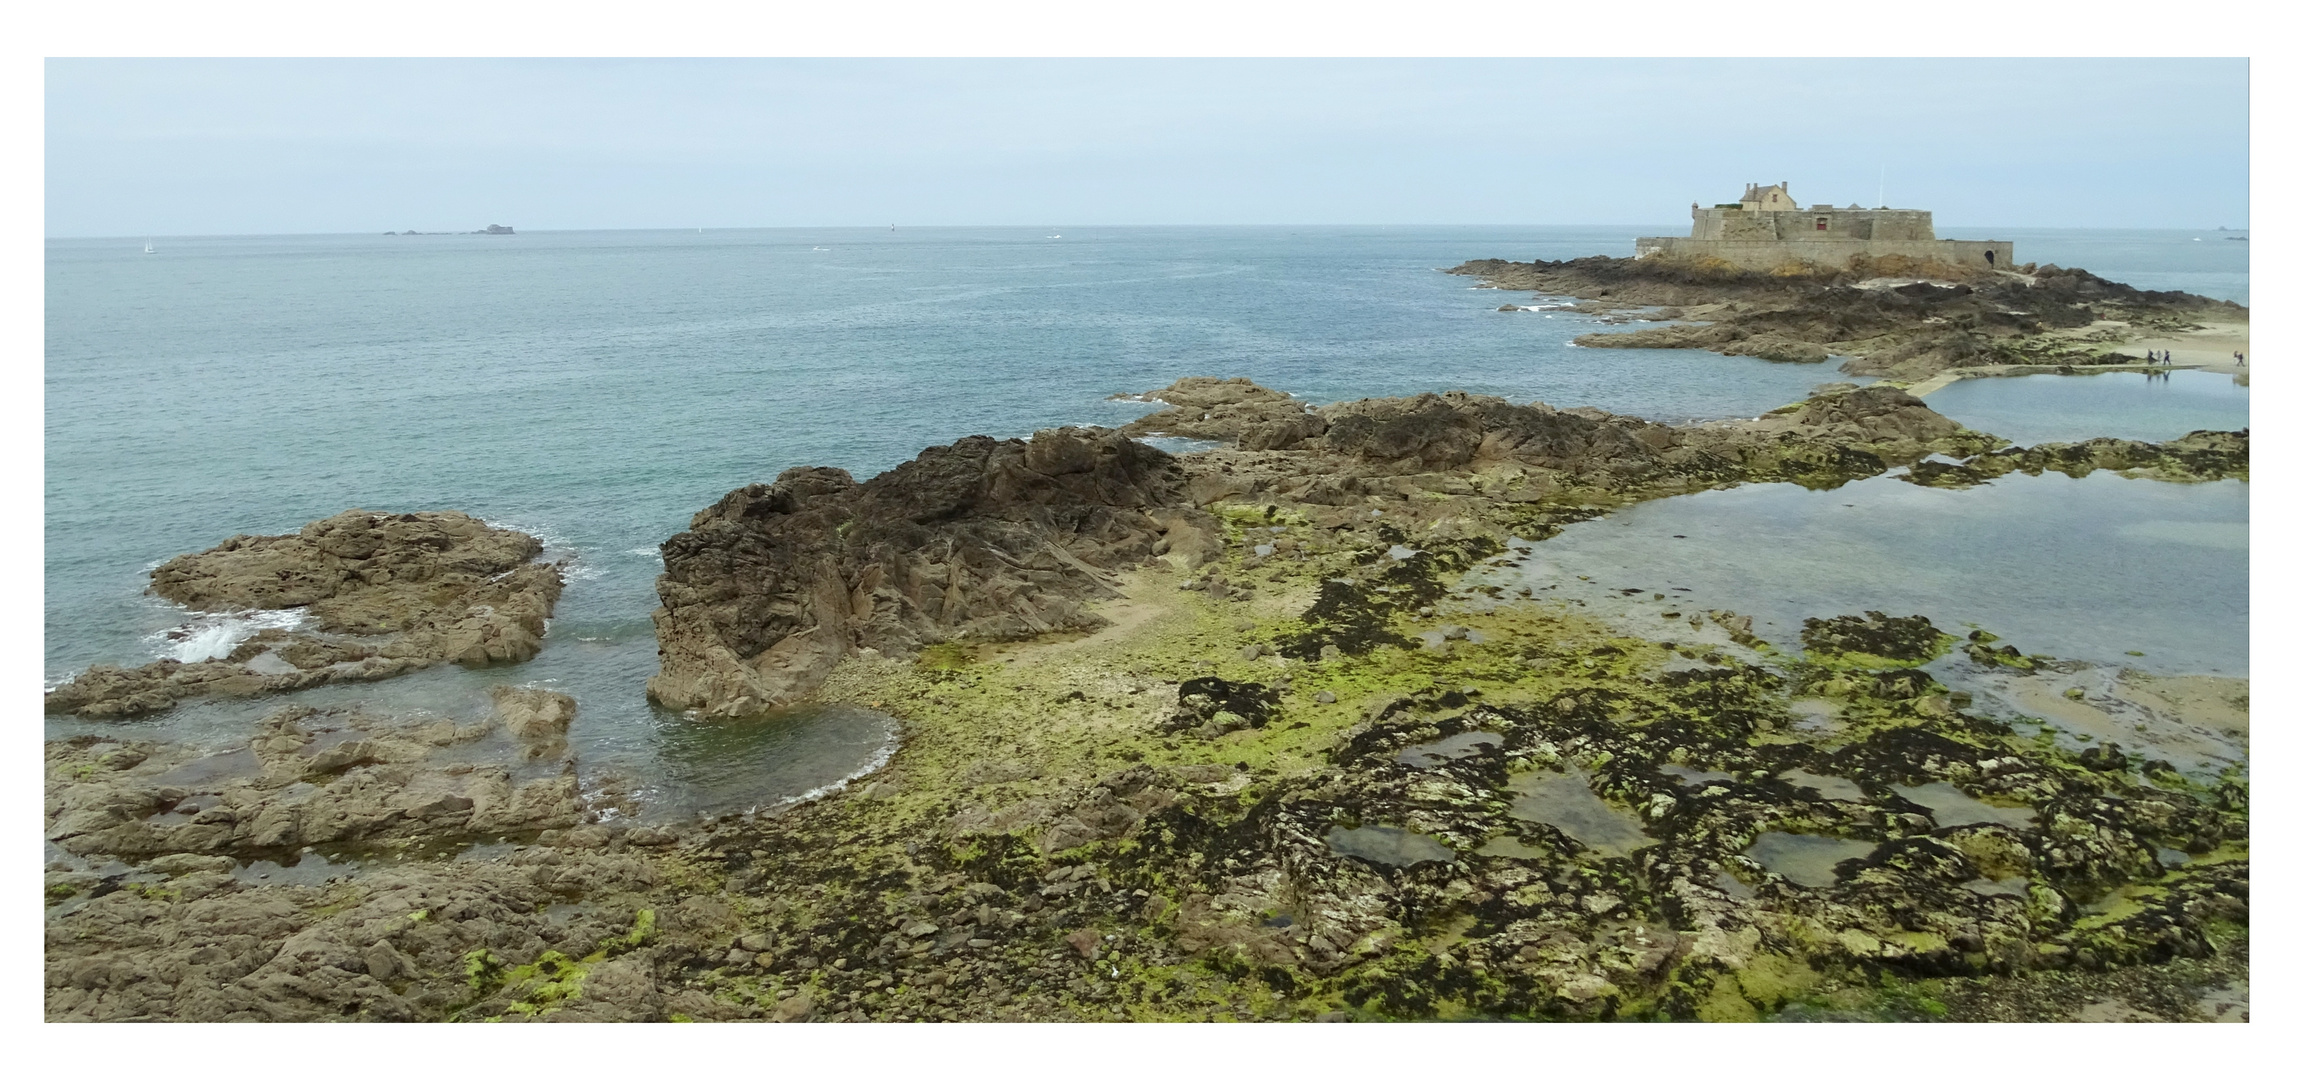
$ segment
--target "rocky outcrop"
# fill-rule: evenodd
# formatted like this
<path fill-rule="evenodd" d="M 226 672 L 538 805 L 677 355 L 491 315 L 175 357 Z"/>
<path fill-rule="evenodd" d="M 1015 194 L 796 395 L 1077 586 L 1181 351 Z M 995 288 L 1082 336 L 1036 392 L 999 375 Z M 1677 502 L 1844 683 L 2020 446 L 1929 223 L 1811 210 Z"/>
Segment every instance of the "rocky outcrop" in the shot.
<path fill-rule="evenodd" d="M 1934 413 L 1901 390 L 1841 385 L 1756 423 L 1674 427 L 1590 409 L 1563 409 L 1459 392 L 1345 402 L 1314 410 L 1244 379 L 1197 378 L 1142 396 L 1175 404 L 1126 428 L 1045 430 L 1028 442 L 973 438 L 935 449 L 862 485 L 840 469 L 799 468 L 729 494 L 666 544 L 656 623 L 662 662 L 647 691 L 664 706 L 719 715 L 755 713 L 811 693 L 837 661 L 863 647 L 901 656 L 942 641 L 1015 639 L 1100 625 L 1085 603 L 1112 594 L 1104 572 L 1165 553 L 1189 570 L 1221 553 L 1217 522 L 1201 509 L 1220 502 L 1271 499 L 1375 530 L 1389 507 L 1397 527 L 1463 517 L 1486 533 L 1539 532 L 1570 516 L 1569 497 L 1641 497 L 1752 479 L 1841 484 L 1935 452 L 1972 453 L 2000 445 Z M 1176 460 L 1129 437 L 1136 432 L 1234 440 L 1237 447 Z M 1298 648 L 1373 644 L 1368 623 L 1353 616 Z M 1293 553 L 1251 549 L 1255 559 Z"/>
<path fill-rule="evenodd" d="M 500 719 L 509 733 L 523 748 L 523 758 L 528 759 L 563 755 L 567 750 L 566 734 L 578 710 L 576 700 L 567 695 L 539 688 L 499 685 L 489 689 L 495 716 Z"/>
<path fill-rule="evenodd" d="M 537 537 L 493 527 L 457 511 L 391 515 L 352 509 L 284 536 L 238 535 L 206 551 L 172 559 L 151 571 L 152 592 L 201 613 L 297 609 L 307 616 L 312 630 L 259 630 L 222 658 L 194 661 L 163 660 L 134 669 L 98 664 L 46 696 L 45 711 L 121 717 L 165 709 L 183 699 L 211 696 L 237 697 L 309 688 L 323 683 L 382 679 L 446 661 L 472 666 L 524 661 L 536 655 L 563 583 L 560 566 L 532 562 L 542 551 Z"/>
<path fill-rule="evenodd" d="M 1489 286 L 1580 298 L 1572 307 L 1586 313 L 1632 318 L 1642 308 L 1658 308 L 1652 317 L 1676 322 L 1635 332 L 1582 334 L 1574 342 L 1587 347 L 1705 349 L 1784 362 L 1820 363 L 1831 354 L 1846 356 L 1846 372 L 1917 379 L 1951 367 L 1993 364 L 2115 362 L 2105 338 L 2080 334 L 2100 320 L 2150 329 L 2180 329 L 2199 319 L 2245 320 L 2244 306 L 2183 293 L 2143 291 L 2078 270 L 2046 266 L 2031 275 L 1899 258 L 1861 259 L 1844 268 L 1795 268 L 1794 272 L 1745 271 L 1711 259 L 1596 257 L 1557 262 L 1470 261 L 1448 272 L 1479 277 Z"/>
<path fill-rule="evenodd" d="M 1961 424 L 1938 413 L 1904 390 L 1888 386 L 1853 387 L 1847 384 L 1831 384 L 1795 406 L 1778 410 L 1766 417 L 1765 431 L 1804 431 L 1816 438 L 1845 444 L 1884 447 L 1932 447 L 1965 431 Z"/>
<path fill-rule="evenodd" d="M 1170 406 L 1123 426 L 1120 430 L 1131 437 L 1162 434 L 1176 437 L 1220 441 L 1251 450 L 1288 449 L 1322 433 L 1326 426 L 1313 406 L 1298 401 L 1286 393 L 1259 386 L 1244 377 L 1222 379 L 1206 376 L 1185 377 L 1165 388 L 1136 395 L 1118 395 L 1113 400 L 1163 402 Z"/>
<path fill-rule="evenodd" d="M 1955 640 L 1920 615 L 1893 617 L 1872 609 L 1863 616 L 1843 615 L 1826 618 L 1804 618 L 1800 637 L 1807 651 L 1822 659 L 1842 659 L 1851 655 L 1912 665 L 1928 662 L 1938 657 Z"/>
<path fill-rule="evenodd" d="M 1158 541 L 1200 528 L 1184 497 L 1184 473 L 1170 456 L 1110 429 L 1043 430 L 1028 441 L 963 438 L 858 485 L 843 469 L 798 468 L 730 493 L 662 546 L 661 608 L 653 613 L 663 661 L 647 692 L 664 706 L 721 715 L 751 714 L 811 691 L 839 659 L 862 647 L 903 654 L 939 641 L 1015 639 L 1101 624 L 1084 602 L 1114 594 L 1105 571 L 1151 558 Z"/>

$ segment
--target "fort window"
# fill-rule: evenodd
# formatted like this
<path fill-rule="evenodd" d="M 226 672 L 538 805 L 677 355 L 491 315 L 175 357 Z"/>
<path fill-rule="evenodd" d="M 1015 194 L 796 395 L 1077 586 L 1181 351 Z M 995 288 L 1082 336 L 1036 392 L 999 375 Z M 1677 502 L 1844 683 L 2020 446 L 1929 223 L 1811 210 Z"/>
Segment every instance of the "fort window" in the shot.
<path fill-rule="evenodd" d="M 1815 231 L 1827 231 L 1829 219 L 1825 217 L 1819 217 L 1815 219 Z"/>

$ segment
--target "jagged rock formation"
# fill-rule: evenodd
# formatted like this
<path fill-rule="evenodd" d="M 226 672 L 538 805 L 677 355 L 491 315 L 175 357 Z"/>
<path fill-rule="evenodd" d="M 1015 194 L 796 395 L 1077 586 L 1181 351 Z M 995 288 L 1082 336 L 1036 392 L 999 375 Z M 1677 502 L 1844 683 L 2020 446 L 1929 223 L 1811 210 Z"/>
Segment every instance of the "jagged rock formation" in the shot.
<path fill-rule="evenodd" d="M 1028 442 L 976 436 L 924 451 L 917 459 L 859 485 L 843 469 L 798 468 L 730 493 L 661 547 L 666 570 L 657 587 L 664 606 L 654 613 L 663 664 L 647 692 L 664 706 L 728 716 L 757 712 L 812 690 L 837 661 L 860 647 L 905 654 L 940 640 L 1011 639 L 1100 625 L 1083 603 L 1112 593 L 1105 570 L 1146 560 L 1160 542 L 1183 543 L 1200 532 L 1183 494 L 1184 473 L 1168 455 L 1108 429 L 1057 429 L 1039 432 Z"/>
<path fill-rule="evenodd" d="M 1625 333 L 1580 335 L 1575 344 L 1609 348 L 1696 348 L 1789 362 L 1820 362 L 1832 354 L 1849 356 L 1844 371 L 1916 379 L 1952 367 L 1990 364 L 2139 362 L 2139 358 L 2112 354 L 2099 335 L 2058 337 L 2056 331 L 2083 331 L 2102 320 L 2149 329 L 2181 329 L 2200 319 L 2246 320 L 2248 311 L 2239 305 L 2184 293 L 2143 291 L 2078 270 L 2047 266 L 2027 275 L 1900 258 L 1858 260 L 1850 268 L 1781 273 L 1740 270 L 1715 261 L 1665 257 L 1617 259 L 1599 256 L 1559 262 L 1469 261 L 1448 272 L 1480 277 L 1490 286 L 1580 298 L 1579 311 L 1659 307 L 1658 318 L 1682 320 L 1675 325 Z"/>
<path fill-rule="evenodd" d="M 181 700 L 209 696 L 245 696 L 307 688 L 329 682 L 376 680 L 447 661 L 473 666 L 527 660 L 536 655 L 563 583 L 560 566 L 532 562 L 542 551 L 537 537 L 491 526 L 459 512 L 387 514 L 350 510 L 282 536 L 237 535 L 209 550 L 172 559 L 151 572 L 152 592 L 200 612 L 300 609 L 311 618 L 315 632 L 266 629 L 241 642 L 223 658 L 191 662 L 164 660 L 133 669 L 98 664 L 46 696 L 45 711 L 120 717 L 165 709 Z"/>

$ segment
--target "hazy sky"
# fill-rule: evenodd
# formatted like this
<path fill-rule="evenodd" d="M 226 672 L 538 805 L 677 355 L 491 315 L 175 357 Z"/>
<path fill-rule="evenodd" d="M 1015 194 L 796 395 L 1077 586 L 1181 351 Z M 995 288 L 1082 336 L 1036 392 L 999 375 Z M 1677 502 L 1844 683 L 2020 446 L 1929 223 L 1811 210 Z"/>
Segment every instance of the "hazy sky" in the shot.
<path fill-rule="evenodd" d="M 1561 223 L 1680 224 L 1692 202 L 1735 201 L 1745 182 L 1789 180 L 1799 201 L 1875 205 L 1881 168 L 1887 204 L 1933 210 L 1940 226 L 2208 227 L 2247 224 L 2249 197 L 2248 65 L 2243 60 L 1920 60 L 924 61 L 48 60 L 46 67 L 46 233 L 57 237 L 476 229 L 490 222 L 531 229 L 915 224 Z"/>

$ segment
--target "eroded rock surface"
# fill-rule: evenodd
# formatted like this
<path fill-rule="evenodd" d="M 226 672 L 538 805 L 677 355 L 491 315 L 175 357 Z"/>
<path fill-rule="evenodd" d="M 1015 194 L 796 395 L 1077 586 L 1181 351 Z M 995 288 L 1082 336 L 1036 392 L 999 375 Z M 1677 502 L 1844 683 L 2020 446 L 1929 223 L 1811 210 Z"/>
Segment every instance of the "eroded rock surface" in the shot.
<path fill-rule="evenodd" d="M 653 613 L 663 660 L 647 691 L 666 707 L 729 715 L 758 712 L 812 690 L 836 662 L 860 647 L 907 654 L 927 644 L 952 640 L 1006 640 L 1100 625 L 1084 602 L 1113 594 L 1106 571 L 1143 561 L 1196 514 L 1183 496 L 1184 473 L 1169 455 L 1104 428 L 1042 430 L 1028 442 L 976 436 L 936 448 L 862 485 L 837 468 L 799 468 L 729 494 L 663 545 L 662 608 Z"/>
<path fill-rule="evenodd" d="M 167 659 L 136 668 L 96 665 L 46 696 L 45 710 L 91 716 L 126 716 L 166 709 L 180 700 L 210 696 L 243 697 L 338 682 L 382 679 L 446 661 L 472 666 L 524 661 L 536 655 L 563 583 L 560 566 L 530 561 L 542 553 L 539 539 L 454 512 L 387 514 L 351 510 L 282 536 L 234 536 L 211 550 L 172 559 L 151 572 L 152 592 L 200 612 L 299 609 L 310 618 L 312 630 L 259 630 L 221 658 L 189 662 Z"/>
<path fill-rule="evenodd" d="M 48 744 L 45 839 L 74 854 L 136 859 L 171 853 L 262 855 L 309 846 L 488 836 L 571 826 L 581 815 L 576 773 L 569 760 L 520 776 L 506 764 L 459 751 L 489 734 L 488 725 L 462 727 L 449 720 L 394 722 L 357 712 L 329 712 L 293 705 L 267 716 L 246 747 L 209 755 L 175 746 L 81 736 Z"/>

